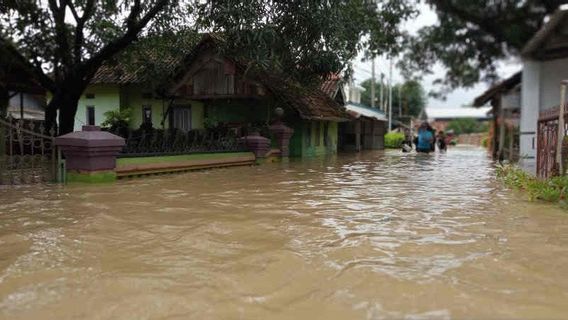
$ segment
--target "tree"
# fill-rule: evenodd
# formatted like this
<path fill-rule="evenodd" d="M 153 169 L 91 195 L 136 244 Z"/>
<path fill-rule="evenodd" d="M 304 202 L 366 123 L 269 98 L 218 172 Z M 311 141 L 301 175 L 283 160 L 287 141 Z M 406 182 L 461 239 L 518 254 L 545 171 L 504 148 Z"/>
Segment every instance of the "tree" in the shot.
<path fill-rule="evenodd" d="M 449 122 L 447 126 L 447 130 L 453 130 L 456 135 L 463 134 L 476 133 L 485 132 L 488 130 L 487 123 L 477 121 L 473 119 L 467 118 L 461 119 L 456 119 Z"/>
<path fill-rule="evenodd" d="M 72 131 L 79 98 L 100 66 L 115 59 L 141 37 L 148 39 L 160 39 L 164 34 L 174 37 L 181 31 L 206 32 L 220 32 L 227 40 L 225 49 L 237 57 L 250 62 L 250 67 L 281 72 L 305 81 L 341 71 L 356 53 L 358 49 L 365 48 L 376 52 L 396 47 L 401 41 L 402 36 L 397 25 L 413 13 L 413 7 L 395 0 L 381 0 L 376 7 L 369 8 L 368 0 L 339 0 L 317 1 L 295 0 L 284 1 L 264 0 L 221 0 L 217 1 L 167 0 L 125 0 L 119 1 L 97 0 L 4 0 L 0 12 L 0 48 L 30 73 L 53 95 L 47 107 L 46 118 L 48 125 L 54 123 L 55 115 L 59 111 L 60 134 Z M 373 34 L 362 42 L 361 36 Z"/>
<path fill-rule="evenodd" d="M 318 84 L 314 80 L 346 69 L 359 50 L 364 49 L 371 55 L 395 50 L 400 47 L 403 37 L 399 24 L 415 14 L 414 6 L 409 3 L 396 0 L 337 0 L 317 1 L 295 0 L 280 1 L 266 0 L 238 0 L 240 10 L 235 13 L 230 0 L 222 0 L 214 2 L 209 2 L 198 9 L 198 16 L 203 27 L 212 32 L 222 32 L 229 41 L 226 48 L 231 54 L 251 63 L 251 67 L 285 74 L 304 84 Z"/>
<path fill-rule="evenodd" d="M 78 101 L 85 88 L 101 65 L 134 42 L 143 31 L 156 31 L 161 29 L 160 19 L 171 19 L 175 8 L 171 0 L 125 0 L 120 2 L 99 0 L 53 0 L 45 1 L 23 0 L 6 0 L 0 12 L 0 45 L 14 61 L 18 63 L 46 89 L 51 92 L 52 98 L 46 109 L 46 118 L 48 126 L 54 123 L 57 111 L 59 110 L 60 134 L 72 131 Z"/>
<path fill-rule="evenodd" d="M 399 116 L 398 109 L 400 103 L 402 114 L 404 116 L 418 116 L 424 107 L 426 106 L 427 100 L 426 94 L 420 82 L 413 80 L 409 80 L 402 84 L 395 84 L 392 90 L 393 104 L 392 102 L 393 115 L 396 119 Z M 366 89 L 361 95 L 361 102 L 366 105 L 371 106 L 371 79 L 367 79 L 360 85 Z M 376 99 L 378 100 L 380 89 L 381 91 L 381 86 L 380 82 L 376 82 L 375 85 Z M 383 98 L 387 101 L 388 94 Z M 399 96 L 399 87 L 400 89 L 400 99 Z M 388 92 L 388 88 L 384 89 Z M 378 107 L 378 102 L 375 103 Z"/>
<path fill-rule="evenodd" d="M 497 79 L 496 68 L 498 62 L 511 57 L 519 56 L 521 50 L 525 44 L 543 25 L 545 16 L 555 11 L 566 0 L 531 0 L 527 1 L 509 0 L 487 0 L 471 1 L 449 0 L 425 0 L 436 12 L 439 20 L 437 24 L 420 29 L 417 35 L 408 39 L 408 46 L 400 65 L 407 75 L 429 73 L 437 62 L 441 63 L 447 70 L 445 77 L 436 81 L 441 87 L 441 94 L 458 87 L 470 87 L 482 80 L 493 82 Z"/>

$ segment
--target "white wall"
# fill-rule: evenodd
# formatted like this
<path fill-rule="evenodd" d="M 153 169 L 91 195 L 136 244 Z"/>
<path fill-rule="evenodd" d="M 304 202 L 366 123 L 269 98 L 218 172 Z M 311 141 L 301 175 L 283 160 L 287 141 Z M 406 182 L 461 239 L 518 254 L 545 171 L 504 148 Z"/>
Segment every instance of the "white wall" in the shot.
<path fill-rule="evenodd" d="M 535 61 L 525 60 L 523 63 L 522 88 L 521 93 L 521 109 L 520 132 L 520 159 L 519 164 L 526 170 L 531 173 L 536 173 L 536 130 L 540 104 L 541 64 Z"/>
<path fill-rule="evenodd" d="M 87 88 L 79 100 L 77 111 L 75 118 L 74 129 L 76 131 L 80 131 L 83 125 L 87 124 L 87 106 L 95 106 L 95 125 L 100 126 L 102 122 L 106 119 L 104 113 L 113 110 L 119 110 L 120 106 L 120 88 L 115 85 L 92 85 Z M 94 99 L 87 99 L 86 94 L 94 94 Z"/>
<path fill-rule="evenodd" d="M 504 109 L 511 110 L 520 108 L 521 104 L 521 96 L 520 89 L 514 89 L 505 94 L 502 95 L 501 100 L 501 107 Z"/>
<path fill-rule="evenodd" d="M 540 77 L 541 81 L 540 90 L 540 111 L 542 111 L 560 105 L 560 82 L 563 80 L 568 80 L 568 59 L 558 59 L 549 61 L 541 62 L 541 70 Z"/>
<path fill-rule="evenodd" d="M 539 112 L 558 106 L 560 103 L 560 82 L 568 78 L 568 59 L 557 59 L 543 62 L 528 60 L 524 61 L 521 98 L 520 145 L 521 167 L 531 173 L 536 173 L 536 151 L 537 125 Z"/>

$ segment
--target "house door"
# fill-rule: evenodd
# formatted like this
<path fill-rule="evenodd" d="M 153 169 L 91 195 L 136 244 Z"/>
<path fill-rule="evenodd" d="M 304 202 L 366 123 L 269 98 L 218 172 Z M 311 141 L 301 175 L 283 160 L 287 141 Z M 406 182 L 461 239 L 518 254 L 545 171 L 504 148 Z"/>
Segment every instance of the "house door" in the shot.
<path fill-rule="evenodd" d="M 174 106 L 172 112 L 172 126 L 173 128 L 181 130 L 185 132 L 191 130 L 191 106 Z"/>

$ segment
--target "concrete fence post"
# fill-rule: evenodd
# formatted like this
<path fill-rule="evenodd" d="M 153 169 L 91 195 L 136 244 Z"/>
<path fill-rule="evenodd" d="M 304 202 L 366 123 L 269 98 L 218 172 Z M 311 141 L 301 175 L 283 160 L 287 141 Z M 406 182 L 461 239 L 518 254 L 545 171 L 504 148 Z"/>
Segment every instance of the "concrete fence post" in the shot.
<path fill-rule="evenodd" d="M 289 157 L 289 149 L 290 139 L 294 133 L 293 129 L 288 127 L 281 122 L 277 121 L 272 125 L 268 128 L 274 137 L 278 146 L 281 151 L 281 156 L 284 158 Z"/>
<path fill-rule="evenodd" d="M 101 130 L 99 126 L 83 126 L 82 131 L 77 131 L 67 134 L 55 138 L 55 144 L 59 147 L 63 154 L 66 160 L 67 182 L 82 182 L 91 183 L 112 181 L 116 180 L 116 159 L 118 154 L 124 146 L 125 142 L 124 138 L 118 136 Z"/>

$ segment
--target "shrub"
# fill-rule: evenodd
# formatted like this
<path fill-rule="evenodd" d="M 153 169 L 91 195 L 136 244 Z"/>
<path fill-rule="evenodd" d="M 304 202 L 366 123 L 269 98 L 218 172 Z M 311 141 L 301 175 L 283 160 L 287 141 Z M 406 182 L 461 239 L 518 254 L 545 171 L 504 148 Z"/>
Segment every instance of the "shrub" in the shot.
<path fill-rule="evenodd" d="M 119 110 L 111 110 L 104 113 L 105 119 L 101 124 L 102 127 L 112 132 L 121 132 L 128 129 L 129 124 L 131 119 L 131 110 L 128 108 L 124 108 Z"/>
<path fill-rule="evenodd" d="M 403 133 L 394 132 L 390 132 L 384 135 L 384 143 L 386 148 L 401 148 L 403 141 L 404 143 L 405 137 Z"/>
<path fill-rule="evenodd" d="M 568 177 L 566 176 L 556 177 L 545 180 L 538 179 L 528 174 L 517 167 L 510 165 L 505 165 L 497 167 L 497 177 L 509 187 L 527 192 L 529 200 L 539 200 L 556 203 L 564 201 L 568 196 Z"/>

